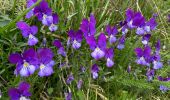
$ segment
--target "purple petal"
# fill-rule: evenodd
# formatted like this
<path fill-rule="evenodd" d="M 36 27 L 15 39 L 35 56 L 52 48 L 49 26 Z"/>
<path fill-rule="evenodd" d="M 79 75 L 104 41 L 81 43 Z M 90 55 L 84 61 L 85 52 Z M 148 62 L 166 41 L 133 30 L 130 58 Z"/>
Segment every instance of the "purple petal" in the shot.
<path fill-rule="evenodd" d="M 115 63 L 111 60 L 113 59 L 107 58 L 107 63 L 106 64 L 108 68 L 109 66 L 109 68 L 113 66 L 114 64 Z"/>
<path fill-rule="evenodd" d="M 22 62 L 22 58 L 20 54 L 18 53 L 13 53 L 15 54 L 10 54 L 9 58 L 7 59 L 11 62 L 10 63 L 16 64 L 20 62 Z"/>
<path fill-rule="evenodd" d="M 24 37 L 28 37 L 30 33 L 30 27 L 27 23 L 20 21 L 21 22 L 17 22 L 17 25 L 16 23 L 18 30 L 19 28 L 22 32 L 22 36 Z"/>
<path fill-rule="evenodd" d="M 10 88 L 8 92 L 8 96 L 9 95 L 11 100 L 19 100 L 20 96 L 21 96 L 18 89 L 14 88 Z"/>
<path fill-rule="evenodd" d="M 126 10 L 126 21 L 130 21 L 134 16 L 134 11 L 129 8 L 129 9 Z"/>
<path fill-rule="evenodd" d="M 40 77 L 49 76 L 53 74 L 54 72 L 52 66 L 47 65 L 49 66 L 41 64 L 40 67 L 40 72 L 39 70 L 38 74 Z M 50 63 L 50 62 L 49 61 L 49 63 Z"/>
<path fill-rule="evenodd" d="M 72 41 L 73 41 L 75 37 L 75 33 L 74 30 L 70 30 L 69 29 L 68 34 Z"/>
<path fill-rule="evenodd" d="M 30 10 L 26 15 L 25 17 L 28 19 L 32 17 L 34 15 L 33 10 Z"/>
<path fill-rule="evenodd" d="M 155 18 L 154 17 L 150 19 L 146 24 L 146 26 L 150 26 L 150 29 L 153 30 L 156 28 L 157 24 Z"/>
<path fill-rule="evenodd" d="M 96 22 L 95 18 L 93 14 L 90 15 L 90 20 L 89 27 L 91 35 L 94 35 L 96 32 L 95 26 Z"/>
<path fill-rule="evenodd" d="M 146 75 L 148 79 L 148 81 L 152 81 L 155 74 L 155 71 L 151 69 L 149 69 L 146 74 Z"/>
<path fill-rule="evenodd" d="M 144 57 L 141 57 L 137 59 L 136 62 L 137 64 L 141 65 L 148 66 L 148 64 L 145 59 Z"/>
<path fill-rule="evenodd" d="M 87 19 L 83 19 L 81 24 L 80 27 L 81 31 L 83 32 L 85 37 L 89 36 L 88 35 L 89 29 L 89 23 Z"/>
<path fill-rule="evenodd" d="M 109 40 L 110 44 L 115 43 L 117 39 L 115 36 L 111 35 L 110 36 Z"/>
<path fill-rule="evenodd" d="M 118 44 L 117 47 L 120 51 L 121 50 L 124 48 L 124 44 Z"/>
<path fill-rule="evenodd" d="M 103 51 L 106 47 L 106 37 L 104 33 L 101 33 L 99 36 L 98 40 L 98 44 L 99 48 L 103 49 Z"/>
<path fill-rule="evenodd" d="M 22 77 L 26 77 L 30 76 L 30 75 L 29 71 L 27 67 L 22 66 L 21 71 L 20 69 L 19 73 Z"/>
<path fill-rule="evenodd" d="M 157 70 L 158 69 L 162 68 L 163 65 L 162 62 L 160 62 L 154 61 L 153 64 L 153 68 Z"/>
<path fill-rule="evenodd" d="M 141 48 L 137 48 L 136 47 L 135 52 L 137 56 L 138 57 L 142 57 L 143 55 L 143 50 Z"/>
<path fill-rule="evenodd" d="M 39 48 L 37 52 L 39 57 L 40 62 L 44 64 L 48 64 L 52 59 L 54 55 L 51 49 L 47 48 L 40 48 L 40 50 Z"/>
<path fill-rule="evenodd" d="M 83 34 L 81 30 L 79 30 L 76 32 L 75 39 L 79 42 L 81 42 L 83 38 Z"/>
<path fill-rule="evenodd" d="M 18 88 L 21 92 L 28 91 L 29 91 L 30 87 L 30 84 L 26 82 L 21 82 L 18 87 Z"/>
<path fill-rule="evenodd" d="M 145 25 L 145 19 L 140 12 L 137 12 L 135 15 L 134 19 L 133 20 L 132 25 L 140 27 Z"/>
<path fill-rule="evenodd" d="M 106 31 L 108 34 L 110 36 L 112 32 L 111 31 L 111 26 L 109 25 L 106 26 Z"/>
<path fill-rule="evenodd" d="M 51 16 L 44 15 L 42 20 L 42 24 L 48 26 L 50 26 L 53 22 L 53 16 L 49 15 Z"/>
<path fill-rule="evenodd" d="M 159 89 L 164 93 L 168 91 L 169 89 L 170 91 L 170 88 L 166 87 L 167 86 L 160 85 L 160 88 Z"/>
<path fill-rule="evenodd" d="M 35 50 L 32 48 L 27 49 L 29 50 L 24 51 L 23 55 L 23 59 L 27 61 L 29 63 L 34 65 L 35 63 L 35 65 L 39 63 L 37 54 Z"/>
<path fill-rule="evenodd" d="M 151 56 L 151 48 L 148 46 L 147 45 L 144 49 L 144 50 L 143 54 L 145 58 L 150 58 Z"/>
<path fill-rule="evenodd" d="M 142 39 L 142 43 L 145 45 L 147 45 L 150 39 L 151 35 L 152 34 L 145 34 Z"/>
<path fill-rule="evenodd" d="M 156 51 L 160 51 L 161 45 L 160 40 L 158 40 L 155 46 L 156 50 Z"/>
<path fill-rule="evenodd" d="M 59 54 L 65 57 L 66 55 L 66 53 L 63 47 L 60 47 L 57 52 Z"/>
<path fill-rule="evenodd" d="M 80 79 L 77 84 L 77 88 L 80 89 L 81 89 L 83 83 L 82 79 Z"/>
<path fill-rule="evenodd" d="M 79 41 L 74 40 L 72 44 L 72 47 L 75 49 L 79 49 L 81 47 L 81 43 L 77 42 Z"/>
<path fill-rule="evenodd" d="M 158 80 L 161 81 L 170 81 L 170 77 L 164 78 L 162 76 L 158 76 Z"/>
<path fill-rule="evenodd" d="M 98 77 L 99 67 L 95 64 L 94 64 L 91 69 L 91 72 L 94 80 L 95 79 Z"/>
<path fill-rule="evenodd" d="M 53 24 L 58 24 L 59 20 L 59 18 L 57 14 L 53 14 L 52 17 L 53 15 Z"/>
<path fill-rule="evenodd" d="M 72 100 L 72 93 L 71 92 L 69 93 L 65 93 L 65 100 Z"/>
<path fill-rule="evenodd" d="M 109 48 L 105 50 L 105 58 L 111 58 L 112 59 L 114 55 L 114 53 L 113 48 Z"/>
<path fill-rule="evenodd" d="M 67 84 L 71 84 L 71 83 L 74 79 L 73 75 L 71 73 L 67 78 L 66 82 Z"/>
<path fill-rule="evenodd" d="M 58 28 L 58 26 L 53 24 L 52 23 L 49 27 L 49 29 L 51 32 L 55 32 Z"/>
<path fill-rule="evenodd" d="M 56 39 L 55 41 L 54 39 L 53 45 L 57 47 L 58 48 L 63 47 L 60 41 Z"/>
<path fill-rule="evenodd" d="M 136 30 L 136 34 L 139 35 L 143 35 L 145 32 L 146 31 L 142 28 L 138 27 Z"/>
<path fill-rule="evenodd" d="M 101 49 L 97 47 L 91 54 L 91 56 L 97 60 L 104 57 L 105 56 L 105 52 L 101 50 Z"/>
<path fill-rule="evenodd" d="M 28 40 L 28 44 L 29 46 L 33 46 L 37 44 L 38 43 L 38 39 L 34 36 L 31 34 L 30 33 Z"/>
<path fill-rule="evenodd" d="M 112 34 L 115 35 L 118 33 L 117 27 L 114 26 L 112 29 Z"/>
<path fill-rule="evenodd" d="M 88 36 L 86 39 L 87 43 L 90 47 L 91 50 L 94 50 L 96 47 L 97 46 L 96 41 L 94 37 L 95 36 Z"/>

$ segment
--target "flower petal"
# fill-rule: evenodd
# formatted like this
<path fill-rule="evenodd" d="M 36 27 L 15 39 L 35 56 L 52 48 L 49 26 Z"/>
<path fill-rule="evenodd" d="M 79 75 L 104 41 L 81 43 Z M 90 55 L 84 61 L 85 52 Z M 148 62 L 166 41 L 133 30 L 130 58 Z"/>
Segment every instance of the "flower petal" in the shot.
<path fill-rule="evenodd" d="M 101 33 L 99 36 L 98 40 L 98 44 L 99 48 L 101 48 L 103 51 L 106 47 L 106 37 L 104 33 Z"/>
<path fill-rule="evenodd" d="M 13 53 L 12 55 L 11 53 L 8 59 L 10 62 L 11 63 L 16 64 L 20 62 L 22 62 L 22 58 L 20 54 L 18 53 Z"/>

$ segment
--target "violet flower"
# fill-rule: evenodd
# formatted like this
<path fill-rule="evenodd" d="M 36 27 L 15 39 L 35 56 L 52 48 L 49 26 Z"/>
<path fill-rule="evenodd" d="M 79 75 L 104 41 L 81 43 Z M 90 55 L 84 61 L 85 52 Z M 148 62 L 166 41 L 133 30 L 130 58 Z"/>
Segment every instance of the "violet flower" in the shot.
<path fill-rule="evenodd" d="M 83 82 L 83 81 L 84 80 L 80 79 L 77 84 L 77 88 L 80 89 L 81 89 Z"/>
<path fill-rule="evenodd" d="M 98 77 L 99 68 L 98 65 L 94 64 L 91 69 L 91 71 L 93 79 L 97 79 Z"/>
<path fill-rule="evenodd" d="M 150 66 L 151 56 L 151 48 L 149 46 L 145 46 L 144 49 L 140 48 L 136 48 L 135 51 L 136 54 L 138 59 L 137 58 L 136 63 L 142 65 L 146 66 Z"/>
<path fill-rule="evenodd" d="M 168 91 L 169 89 L 170 91 L 170 88 L 166 87 L 167 86 L 160 85 L 160 88 L 159 89 L 164 93 Z"/>
<path fill-rule="evenodd" d="M 93 37 L 96 32 L 96 28 L 95 30 L 96 21 L 95 18 L 93 14 L 90 15 L 90 19 L 88 22 L 88 19 L 83 19 L 81 24 L 80 27 L 81 31 L 85 34 L 84 35 L 85 38 L 92 35 Z"/>
<path fill-rule="evenodd" d="M 115 64 L 114 63 L 112 60 L 114 56 L 114 52 L 112 48 L 109 48 L 105 50 L 105 57 L 107 60 L 107 64 L 106 62 L 107 67 L 111 67 Z"/>
<path fill-rule="evenodd" d="M 155 47 L 156 49 L 156 51 L 153 57 L 153 67 L 154 69 L 158 69 L 162 68 L 163 65 L 161 61 L 160 63 L 161 58 L 159 53 L 160 51 L 160 47 L 161 49 L 160 44 L 160 40 L 158 40 Z"/>
<path fill-rule="evenodd" d="M 69 93 L 65 93 L 65 100 L 72 100 L 72 93 L 70 91 Z"/>
<path fill-rule="evenodd" d="M 63 46 L 59 40 L 54 40 L 53 45 L 57 47 L 58 49 L 57 53 L 65 57 L 66 55 L 66 54 L 65 50 Z"/>
<path fill-rule="evenodd" d="M 71 83 L 74 79 L 74 77 L 71 73 L 67 78 L 66 82 L 67 84 L 71 84 Z"/>
<path fill-rule="evenodd" d="M 28 38 L 28 45 L 32 46 L 38 43 L 38 39 L 34 36 L 38 31 L 38 30 L 37 26 L 30 26 L 26 23 L 21 21 L 19 22 L 17 22 L 17 28 L 21 30 L 22 35 L 24 38 Z"/>
<path fill-rule="evenodd" d="M 99 35 L 98 42 L 97 44 L 96 41 L 94 37 L 95 36 L 90 36 L 87 38 L 87 42 L 90 47 L 91 50 L 93 50 L 93 53 L 92 51 L 91 56 L 97 60 L 103 57 L 104 57 L 105 53 L 106 43 L 106 35 L 105 37 L 104 33 L 102 33 Z"/>
<path fill-rule="evenodd" d="M 52 11 L 50 7 L 49 9 L 48 3 L 44 0 L 41 1 L 43 2 L 40 2 L 40 4 L 34 8 L 34 15 L 36 15 L 39 21 L 42 21 L 43 19 L 43 17 L 52 15 Z"/>
<path fill-rule="evenodd" d="M 115 40 L 117 40 L 115 35 L 119 32 L 118 31 L 116 27 L 111 28 L 111 26 L 107 25 L 106 28 L 106 32 L 108 33 L 110 45 L 111 44 L 115 42 L 117 41 Z"/>
<path fill-rule="evenodd" d="M 117 46 L 118 49 L 121 50 L 124 48 L 125 40 L 125 38 L 126 40 L 125 35 L 122 35 L 119 40 L 119 42 Z"/>
<path fill-rule="evenodd" d="M 159 76 L 157 77 L 159 81 L 170 81 L 170 77 L 163 78 L 162 76 Z"/>
<path fill-rule="evenodd" d="M 37 52 L 39 59 L 39 66 L 40 70 L 39 70 L 38 74 L 40 77 L 49 76 L 54 73 L 53 68 L 53 67 L 55 64 L 55 63 L 52 59 L 54 55 L 51 49 L 47 48 L 40 48 L 40 50 L 39 48 Z"/>
<path fill-rule="evenodd" d="M 72 30 L 71 29 L 68 33 L 70 39 L 70 43 L 71 43 L 73 48 L 75 49 L 79 49 L 81 46 L 81 42 L 83 38 L 83 34 L 81 30 L 79 30 L 75 32 Z"/>
<path fill-rule="evenodd" d="M 27 76 L 25 77 L 29 76 L 34 73 L 37 68 L 37 64 L 39 63 L 38 60 L 36 51 L 32 48 L 29 49 L 23 52 L 25 53 L 21 54 L 23 55 L 16 53 L 10 55 L 9 58 L 10 63 L 15 64 L 16 64 L 16 68 L 14 73 L 17 75 L 20 74 L 22 76 Z"/>
<path fill-rule="evenodd" d="M 142 43 L 145 45 L 148 45 L 149 39 L 150 41 L 151 34 L 145 34 L 142 39 Z"/>
<path fill-rule="evenodd" d="M 19 88 L 10 88 L 8 92 L 9 97 L 10 95 L 10 100 L 31 100 L 28 98 L 32 95 L 31 94 L 29 91 L 30 87 L 29 83 L 25 82 L 21 82 L 18 87 Z"/>
<path fill-rule="evenodd" d="M 156 17 L 152 17 L 148 22 L 147 21 L 144 27 L 144 30 L 147 32 L 151 32 L 151 31 L 156 29 L 157 24 L 155 18 Z"/>
<path fill-rule="evenodd" d="M 29 8 L 37 2 L 37 0 L 27 0 L 27 8 Z M 27 13 L 25 17 L 28 19 L 32 17 L 34 14 L 33 10 L 34 12 L 34 8 L 32 9 Z"/>
<path fill-rule="evenodd" d="M 152 81 L 155 74 L 155 71 L 152 69 L 148 69 L 146 75 L 147 77 L 149 82 Z"/>

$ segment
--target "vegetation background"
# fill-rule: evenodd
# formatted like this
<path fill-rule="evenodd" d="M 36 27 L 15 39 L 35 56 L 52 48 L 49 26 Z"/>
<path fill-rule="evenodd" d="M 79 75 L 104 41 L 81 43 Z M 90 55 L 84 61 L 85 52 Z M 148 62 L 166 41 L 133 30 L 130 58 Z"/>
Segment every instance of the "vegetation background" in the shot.
<path fill-rule="evenodd" d="M 159 89 L 159 85 L 162 84 L 170 88 L 170 82 L 160 82 L 155 78 L 152 83 L 148 83 L 146 79 L 145 73 L 146 69 L 135 64 L 135 59 L 134 48 L 143 46 L 141 45 L 139 37 L 136 36 L 134 31 L 129 32 L 124 50 L 120 51 L 116 50 L 115 53 L 116 54 L 114 59 L 115 65 L 113 68 L 109 69 L 106 67 L 104 61 L 99 61 L 98 64 L 102 70 L 100 72 L 100 77 L 96 80 L 92 80 L 90 76 L 90 71 L 87 71 L 84 75 L 78 72 L 80 66 L 85 66 L 89 70 L 90 70 L 90 67 L 94 62 L 90 56 L 90 51 L 84 40 L 82 46 L 80 50 L 76 51 L 70 49 L 68 50 L 69 54 L 68 56 L 69 64 L 72 68 L 70 70 L 64 69 L 61 70 L 57 67 L 66 60 L 59 56 L 55 56 L 55 60 L 57 63 L 54 68 L 55 68 L 55 74 L 50 77 L 44 78 L 40 78 L 35 74 L 28 78 L 16 77 L 13 73 L 15 66 L 11 64 L 9 64 L 8 59 L 9 54 L 13 52 L 21 52 L 28 47 L 25 40 L 21 36 L 19 31 L 16 28 L 16 22 L 23 19 L 26 12 L 26 0 L 0 0 L 0 89 L 3 95 L 1 99 L 4 100 L 8 99 L 7 90 L 11 87 L 17 86 L 21 80 L 25 80 L 31 84 L 31 91 L 33 95 L 31 98 L 33 100 L 39 99 L 46 100 L 60 100 L 64 99 L 64 93 L 69 87 L 73 93 L 73 98 L 76 100 L 121 100 L 131 100 L 136 99 L 141 100 L 145 99 L 156 100 L 165 99 L 165 100 L 170 98 L 170 92 L 162 93 Z M 170 22 L 168 22 L 168 14 L 170 14 L 170 0 L 47 0 L 50 6 L 54 12 L 58 13 L 60 20 L 59 25 L 59 29 L 52 35 L 46 35 L 48 47 L 52 48 L 54 52 L 56 49 L 51 45 L 51 41 L 58 37 L 62 36 L 62 42 L 66 44 L 67 38 L 66 32 L 70 29 L 78 30 L 83 17 L 84 18 L 88 18 L 91 12 L 95 15 L 97 22 L 97 35 L 101 32 L 105 30 L 105 26 L 108 24 L 114 25 L 118 24 L 125 19 L 125 12 L 127 8 L 132 8 L 133 10 L 142 12 L 146 19 L 149 19 L 155 12 L 158 16 L 157 19 L 158 25 L 157 29 L 153 33 L 151 40 L 151 45 L 154 46 L 157 40 L 157 39 L 161 39 L 161 45 L 162 47 L 161 52 L 162 60 L 164 65 L 163 69 L 159 70 L 155 75 L 170 76 Z M 72 72 L 75 78 L 74 84 L 70 86 L 64 85 L 63 81 L 66 77 L 67 74 Z M 41 27 L 41 23 L 34 19 L 36 18 L 32 18 L 25 21 L 31 25 L 36 24 L 40 29 Z M 81 77 L 84 82 L 81 90 L 76 90 L 76 83 Z M 133 68 L 130 74 L 127 73 L 126 70 L 129 65 Z M 37 36 L 42 40 L 41 29 Z M 34 48 L 40 47 L 41 43 L 39 43 L 39 46 L 35 46 Z"/>

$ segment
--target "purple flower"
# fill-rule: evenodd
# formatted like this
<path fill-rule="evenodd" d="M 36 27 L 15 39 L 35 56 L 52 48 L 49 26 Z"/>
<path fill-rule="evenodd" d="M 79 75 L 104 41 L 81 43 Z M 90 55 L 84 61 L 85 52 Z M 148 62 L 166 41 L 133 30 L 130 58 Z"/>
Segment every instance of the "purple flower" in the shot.
<path fill-rule="evenodd" d="M 72 100 L 72 93 L 70 91 L 69 93 L 65 93 L 65 100 Z"/>
<path fill-rule="evenodd" d="M 145 45 L 147 45 L 150 39 L 151 35 L 152 34 L 145 34 L 142 39 L 142 43 Z"/>
<path fill-rule="evenodd" d="M 111 28 L 111 26 L 107 25 L 106 28 L 106 32 L 107 32 L 109 37 L 109 41 L 111 44 L 115 42 L 117 41 L 115 40 L 117 40 L 115 36 L 118 32 L 117 28 L 115 27 Z"/>
<path fill-rule="evenodd" d="M 119 42 L 117 46 L 118 49 L 121 50 L 124 48 L 125 40 L 125 35 L 122 35 L 119 40 Z"/>
<path fill-rule="evenodd" d="M 90 47 L 91 50 L 93 50 L 93 53 L 92 51 L 91 56 L 97 60 L 103 57 L 104 57 L 105 53 L 104 50 L 105 52 L 106 44 L 106 35 L 105 37 L 104 33 L 102 33 L 99 35 L 98 42 L 97 44 L 96 41 L 94 37 L 95 36 L 90 36 L 87 38 L 87 42 Z"/>
<path fill-rule="evenodd" d="M 148 69 L 146 75 L 148 79 L 148 81 L 152 81 L 155 73 L 156 72 L 152 69 Z"/>
<path fill-rule="evenodd" d="M 56 31 L 58 28 L 56 24 L 58 24 L 59 20 L 58 15 L 57 14 L 53 14 L 48 16 L 46 15 L 44 15 L 42 21 L 43 24 L 47 26 L 49 26 L 49 30 L 52 32 Z"/>
<path fill-rule="evenodd" d="M 52 11 L 50 7 L 49 9 L 48 3 L 44 0 L 42 0 L 42 1 L 39 5 L 34 8 L 34 13 L 37 17 L 39 21 L 42 21 L 43 19 L 43 17 L 52 15 Z"/>
<path fill-rule="evenodd" d="M 155 46 L 156 50 L 155 54 L 153 56 L 153 67 L 154 69 L 158 69 L 162 68 L 163 65 L 161 61 L 160 63 L 161 57 L 159 53 L 160 53 L 160 47 L 161 49 L 160 44 L 160 40 L 158 40 Z"/>
<path fill-rule="evenodd" d="M 29 8 L 37 2 L 37 0 L 27 0 L 27 8 Z M 27 20 L 28 19 L 31 18 L 34 14 L 33 10 L 34 12 L 34 7 L 33 9 L 29 11 L 26 15 Z"/>
<path fill-rule="evenodd" d="M 157 25 L 156 21 L 154 17 L 153 17 L 147 22 L 146 23 L 144 27 L 144 29 L 146 32 L 150 32 L 151 30 L 155 30 Z"/>
<path fill-rule="evenodd" d="M 40 48 L 39 50 L 38 48 L 37 54 L 38 52 L 39 62 L 39 66 L 40 70 L 39 70 L 38 74 L 40 77 L 49 76 L 54 73 L 53 68 L 53 67 L 55 64 L 55 63 L 52 59 L 54 55 L 51 49 L 47 48 Z"/>
<path fill-rule="evenodd" d="M 70 43 L 71 43 L 73 48 L 75 49 L 79 49 L 81 46 L 81 42 L 83 38 L 83 34 L 81 30 L 79 30 L 75 32 L 72 30 L 71 29 L 68 33 L 70 39 Z"/>
<path fill-rule="evenodd" d="M 27 50 L 21 55 L 17 53 L 11 54 L 9 57 L 9 59 L 10 63 L 15 64 L 16 64 L 15 74 L 17 75 L 20 74 L 22 76 L 31 76 L 29 75 L 33 74 L 37 67 L 38 62 L 39 64 L 36 51 L 32 48 L 31 48 Z"/>
<path fill-rule="evenodd" d="M 84 80 L 80 79 L 77 84 L 77 88 L 80 89 L 81 89 L 83 82 L 83 81 Z"/>
<path fill-rule="evenodd" d="M 151 48 L 149 46 L 145 46 L 144 49 L 140 48 L 136 48 L 135 51 L 136 54 L 138 59 L 137 58 L 136 63 L 142 65 L 146 66 L 150 66 L 151 56 Z"/>
<path fill-rule="evenodd" d="M 66 82 L 67 84 L 71 84 L 71 83 L 74 79 L 74 77 L 71 73 L 67 78 Z"/>
<path fill-rule="evenodd" d="M 57 47 L 58 49 L 57 53 L 58 51 L 58 55 L 59 54 L 65 57 L 66 55 L 66 53 L 63 46 L 59 40 L 54 40 L 53 45 Z"/>
<path fill-rule="evenodd" d="M 109 48 L 105 50 L 105 57 L 107 60 L 107 64 L 106 62 L 107 67 L 111 67 L 115 64 L 114 63 L 112 60 L 114 56 L 114 52 L 112 48 Z"/>
<path fill-rule="evenodd" d="M 31 27 L 27 24 L 25 22 L 19 21 L 21 22 L 17 22 L 17 28 L 21 30 L 22 34 L 22 35 L 24 38 L 28 38 L 28 45 L 32 46 L 38 43 L 38 39 L 34 36 L 38 31 L 38 28 L 35 26 L 31 26 Z"/>
<path fill-rule="evenodd" d="M 84 34 L 85 38 L 89 36 L 94 35 L 96 33 L 96 29 L 95 28 L 96 22 L 95 18 L 93 14 L 90 15 L 90 19 L 88 22 L 88 19 L 83 19 L 81 24 L 80 27 L 81 30 Z"/>
<path fill-rule="evenodd" d="M 160 88 L 159 89 L 164 93 L 168 91 L 169 89 L 170 91 L 170 88 L 166 87 L 167 86 L 160 85 Z"/>
<path fill-rule="evenodd" d="M 162 76 L 159 76 L 157 77 L 159 81 L 170 81 L 170 77 L 163 78 Z"/>
<path fill-rule="evenodd" d="M 11 100 L 31 100 L 28 98 L 32 95 L 31 94 L 29 91 L 30 87 L 29 83 L 25 82 L 21 82 L 18 87 L 19 88 L 10 88 L 8 92 L 8 96 L 9 95 Z"/>
<path fill-rule="evenodd" d="M 99 68 L 98 65 L 94 64 L 91 69 L 91 71 L 93 79 L 99 78 L 98 77 Z"/>

